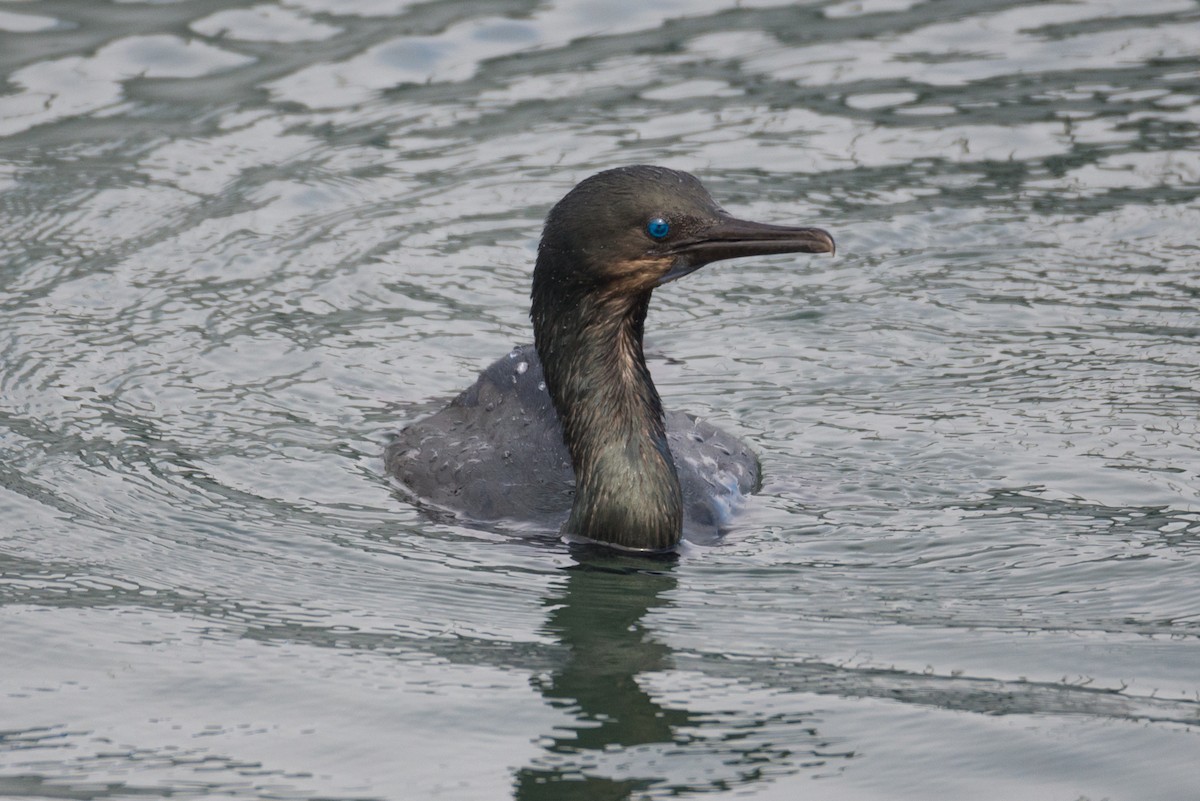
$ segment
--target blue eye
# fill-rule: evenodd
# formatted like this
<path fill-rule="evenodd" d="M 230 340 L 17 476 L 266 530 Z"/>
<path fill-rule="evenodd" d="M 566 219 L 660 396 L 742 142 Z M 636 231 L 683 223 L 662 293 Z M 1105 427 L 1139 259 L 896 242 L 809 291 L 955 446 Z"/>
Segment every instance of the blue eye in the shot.
<path fill-rule="evenodd" d="M 664 218 L 656 217 L 649 220 L 646 225 L 646 231 L 649 236 L 654 239 L 660 240 L 666 237 L 670 230 L 670 225 Z"/>

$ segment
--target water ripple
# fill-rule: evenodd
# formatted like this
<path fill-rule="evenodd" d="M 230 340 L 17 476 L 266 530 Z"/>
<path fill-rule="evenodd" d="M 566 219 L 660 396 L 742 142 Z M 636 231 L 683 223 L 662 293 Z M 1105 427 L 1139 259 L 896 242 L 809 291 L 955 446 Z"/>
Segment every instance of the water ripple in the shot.
<path fill-rule="evenodd" d="M 1180 799 L 1194 788 L 1200 480 L 1197 242 L 1200 212 L 1195 3 L 1176 0 L 979 4 L 917 1 L 570 4 L 298 0 L 236 8 L 177 3 L 15 6 L 0 18 L 0 546 L 0 617 L 6 722 L 0 737 L 0 792 L 25 796 L 560 797 L 566 790 L 620 798 L 754 793 L 872 798 L 1044 795 Z M 730 211 L 749 218 L 825 225 L 839 238 L 837 260 L 776 258 L 715 265 L 657 293 L 648 326 L 652 369 L 665 399 L 748 438 L 763 459 L 765 486 L 722 545 L 691 548 L 678 563 L 645 563 L 429 518 L 388 485 L 378 461 L 385 431 L 436 408 L 511 344 L 528 341 L 528 277 L 544 210 L 579 179 L 600 168 L 643 160 L 696 171 Z"/>

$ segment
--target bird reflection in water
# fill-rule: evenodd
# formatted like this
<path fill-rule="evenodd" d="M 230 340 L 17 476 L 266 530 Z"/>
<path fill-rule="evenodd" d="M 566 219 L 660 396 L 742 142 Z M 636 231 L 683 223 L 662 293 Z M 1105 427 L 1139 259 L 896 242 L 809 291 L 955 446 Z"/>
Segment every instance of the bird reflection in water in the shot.
<path fill-rule="evenodd" d="M 677 584 L 673 559 L 626 556 L 599 547 L 579 546 L 574 549 L 578 562 L 567 569 L 567 582 L 544 602 L 551 610 L 543 630 L 565 648 L 565 660 L 548 674 L 535 675 L 532 682 L 545 700 L 574 719 L 569 728 L 557 728 L 537 741 L 545 751 L 516 773 L 514 798 L 518 801 L 583 801 L 636 798 L 651 788 L 676 793 L 724 789 L 800 771 L 820 740 L 810 725 L 785 724 L 793 739 L 799 732 L 809 748 L 782 748 L 753 734 L 781 721 L 766 718 L 744 719 L 740 713 L 735 725 L 725 716 L 662 703 L 646 685 L 651 676 L 676 670 L 674 651 L 658 639 L 644 619 L 649 611 L 670 607 Z M 692 750 L 697 759 L 666 759 L 669 754 Z M 680 764 L 696 769 L 680 775 Z"/>

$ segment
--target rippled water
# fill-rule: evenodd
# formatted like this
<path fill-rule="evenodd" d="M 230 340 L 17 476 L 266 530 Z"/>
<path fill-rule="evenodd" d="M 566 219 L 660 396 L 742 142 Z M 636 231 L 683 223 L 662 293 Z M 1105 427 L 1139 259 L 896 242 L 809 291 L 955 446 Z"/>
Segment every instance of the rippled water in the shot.
<path fill-rule="evenodd" d="M 0 796 L 33 798 L 614 799 L 713 797 L 856 799 L 1193 799 L 1200 778 L 1200 6 L 1193 0 L 1030 3 L 959 0 L 564 2 L 73 2 L 0 3 Z M 764 462 L 764 485 L 722 545 L 692 548 L 674 563 L 617 558 L 428 520 L 387 483 L 379 459 L 386 432 L 434 409 L 512 344 L 527 341 L 527 282 L 542 215 L 577 180 L 607 166 L 647 161 L 696 172 L 731 212 L 765 221 L 819 223 L 839 237 L 837 259 L 779 257 L 716 265 L 657 292 L 648 328 L 663 397 L 750 440 Z"/>

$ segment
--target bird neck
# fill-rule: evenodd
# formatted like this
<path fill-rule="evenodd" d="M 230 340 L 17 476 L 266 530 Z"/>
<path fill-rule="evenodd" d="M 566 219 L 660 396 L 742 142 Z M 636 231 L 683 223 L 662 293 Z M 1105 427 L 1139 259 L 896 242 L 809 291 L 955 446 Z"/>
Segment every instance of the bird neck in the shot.
<path fill-rule="evenodd" d="M 596 292 L 562 293 L 541 297 L 535 288 L 532 316 L 536 343 L 549 391 L 561 421 L 576 480 L 575 497 L 564 532 L 635 550 L 665 550 L 677 544 L 682 534 L 682 492 L 666 437 L 662 406 L 643 357 L 643 328 L 651 291 L 634 296 Z"/>

